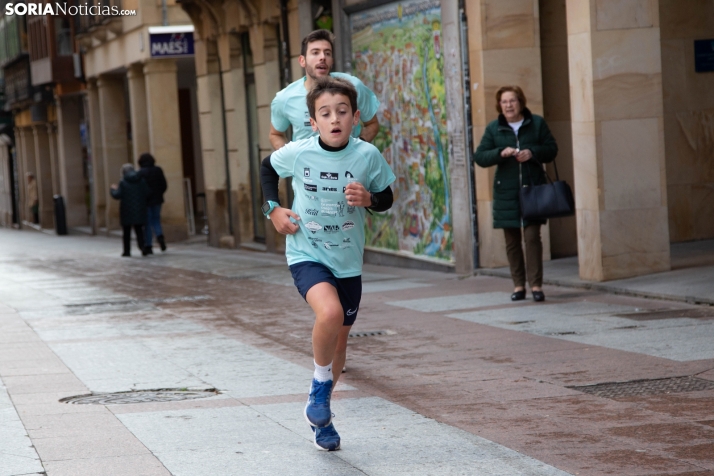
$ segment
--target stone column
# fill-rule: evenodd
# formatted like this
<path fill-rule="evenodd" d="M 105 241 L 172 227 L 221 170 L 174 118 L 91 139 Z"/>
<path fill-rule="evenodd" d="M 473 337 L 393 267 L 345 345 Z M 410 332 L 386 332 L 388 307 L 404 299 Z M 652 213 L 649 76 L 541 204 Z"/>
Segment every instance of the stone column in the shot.
<path fill-rule="evenodd" d="M 119 201 L 112 198 L 109 193 L 111 184 L 117 184 L 120 180 L 120 170 L 122 164 L 127 163 L 129 155 L 126 131 L 126 115 L 123 77 L 104 75 L 97 80 L 97 85 L 99 100 L 100 121 L 103 157 L 102 159 L 104 176 L 103 181 L 106 202 L 105 225 L 108 232 L 121 228 L 119 213 Z"/>
<path fill-rule="evenodd" d="M 46 124 L 39 124 L 32 127 L 34 135 L 35 158 L 36 164 L 36 176 L 38 192 L 40 227 L 47 229 L 54 229 L 53 181 L 49 137 Z"/>
<path fill-rule="evenodd" d="M 543 115 L 542 71 L 540 47 L 539 6 L 537 0 L 475 0 L 466 2 L 466 10 L 469 23 L 468 35 L 471 76 L 472 114 L 474 149 L 478 146 L 488 123 L 498 118 L 495 95 L 499 88 L 505 85 L 517 85 L 522 88 L 527 100 L 527 106 L 534 114 Z M 485 169 L 476 166 L 475 171 L 479 249 L 479 266 L 487 268 L 508 266 L 503 231 L 493 229 L 492 201 L 493 197 L 493 179 L 496 167 Z M 550 259 L 550 244 L 548 227 L 542 227 L 544 259 Z"/>
<path fill-rule="evenodd" d="M 462 274 L 472 274 L 474 269 L 474 231 L 470 169 L 470 162 L 472 158 L 468 156 L 465 126 L 466 120 L 464 113 L 463 73 L 462 68 L 460 23 L 458 2 L 450 0 L 442 0 L 442 23 L 441 28 L 444 47 L 444 76 L 446 92 L 446 105 L 448 117 L 447 126 L 449 137 L 449 150 L 450 184 L 452 201 L 451 205 L 454 251 L 453 255 L 456 272 Z"/>
<path fill-rule="evenodd" d="M 250 163 L 251 153 L 259 161 L 257 150 L 250 151 L 251 143 L 250 130 L 259 131 L 257 124 L 251 124 L 246 93 L 245 72 L 243 64 L 244 58 L 240 49 L 240 36 L 224 35 L 218 42 L 222 45 L 221 53 L 230 60 L 222 62 L 225 97 L 225 112 L 227 124 L 229 157 L 231 180 L 231 190 L 234 221 L 234 237 L 236 243 L 254 242 L 253 212 L 251 190 L 251 165 L 256 166 Z M 260 89 L 260 83 L 274 80 L 259 76 L 256 67 L 255 76 L 256 88 Z M 260 140 L 263 136 L 257 131 L 251 139 Z M 232 42 L 234 47 L 230 48 Z"/>
<path fill-rule="evenodd" d="M 141 154 L 150 151 L 150 146 L 147 105 L 147 98 L 145 80 L 142 64 L 134 64 L 128 69 L 127 74 L 129 90 L 129 94 L 132 140 L 132 155 L 134 163 L 138 166 L 138 159 Z"/>
<path fill-rule="evenodd" d="M 570 98 L 563 88 L 569 81 L 566 8 L 566 0 L 540 0 L 541 51 L 543 92 L 543 107 L 544 117 L 558 145 L 557 168 L 560 178 L 573 186 L 572 131 L 570 109 Z M 551 251 L 554 258 L 577 255 L 577 239 L 576 220 L 574 216 L 549 220 Z M 547 168 L 551 177 L 555 177 L 554 166 L 549 164 Z"/>
<path fill-rule="evenodd" d="M 568 51 L 570 75 L 570 90 L 580 278 L 587 280 L 602 281 L 664 271 L 670 269 L 669 237 L 664 153 L 661 57 L 658 1 L 567 0 Z"/>
<path fill-rule="evenodd" d="M 250 39 L 254 68 L 256 88 L 259 138 L 259 160 L 270 154 L 273 150 L 269 140 L 270 123 L 270 105 L 276 94 L 281 88 L 280 79 L 279 47 L 275 29 L 264 25 L 258 25 L 251 28 L 250 33 Z M 269 250 L 275 252 L 285 248 L 285 237 L 276 232 L 271 223 L 265 227 L 266 237 L 266 243 Z M 281 179 L 280 186 L 280 195 L 281 203 L 288 203 L 287 181 Z M 303 72 L 299 67 L 298 71 Z"/>
<path fill-rule="evenodd" d="M 195 53 L 199 117 L 201 133 L 202 158 L 209 227 L 209 245 L 216 247 L 220 247 L 224 237 L 229 236 L 226 193 L 226 171 L 224 159 L 225 149 L 224 149 L 222 105 L 221 100 L 219 71 L 217 58 L 216 43 L 199 39 L 195 44 Z M 229 237 L 232 242 L 234 237 Z"/>
<path fill-rule="evenodd" d="M 92 199 L 94 220 L 92 224 L 94 234 L 98 233 L 98 228 L 106 228 L 106 221 L 107 189 L 105 185 L 104 160 L 99 94 L 96 80 L 89 80 L 87 84 L 87 102 L 89 131 L 91 151 L 90 149 L 92 170 Z"/>
<path fill-rule="evenodd" d="M 178 92 L 176 74 L 177 69 L 175 60 L 151 60 L 144 65 L 148 127 L 151 152 L 157 163 L 163 170 L 169 187 L 164 196 L 165 201 L 162 208 L 162 228 L 167 241 L 178 241 L 187 239 L 188 235 L 184 194 L 180 125 L 178 105 Z"/>
<path fill-rule="evenodd" d="M 19 200 L 18 207 L 19 213 L 18 220 L 21 227 L 23 221 L 31 221 L 32 219 L 27 206 L 27 179 L 26 174 L 31 171 L 34 172 L 34 147 L 32 147 L 32 155 L 31 159 L 32 165 L 32 170 L 28 169 L 28 158 L 25 150 L 28 137 L 28 129 L 24 127 L 15 127 L 16 149 L 16 162 L 18 178 L 18 194 Z"/>
<path fill-rule="evenodd" d="M 0 226 L 5 227 L 11 227 L 11 222 L 12 206 L 10 188 L 10 182 L 12 175 L 8 158 L 8 147 L 0 143 Z"/>
<path fill-rule="evenodd" d="M 59 194 L 63 196 L 65 205 L 67 225 L 69 227 L 83 226 L 88 224 L 87 208 L 85 200 L 85 188 L 84 169 L 80 131 L 80 108 L 82 104 L 80 97 L 76 96 L 57 97 L 57 131 L 59 182 Z"/>
<path fill-rule="evenodd" d="M 52 191 L 53 195 L 60 194 L 60 183 L 58 159 L 57 130 L 57 125 L 54 123 L 47 123 L 46 125 L 48 137 L 49 155 L 51 167 L 52 181 Z"/>

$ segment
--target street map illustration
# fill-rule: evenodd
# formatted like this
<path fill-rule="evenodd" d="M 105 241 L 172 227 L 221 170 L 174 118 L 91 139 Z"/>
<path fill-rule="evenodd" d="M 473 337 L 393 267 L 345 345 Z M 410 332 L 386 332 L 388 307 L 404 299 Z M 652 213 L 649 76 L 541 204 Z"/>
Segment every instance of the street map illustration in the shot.
<path fill-rule="evenodd" d="M 381 103 L 378 113 L 380 131 L 373 142 L 380 150 L 398 178 L 392 187 L 395 199 L 393 207 L 386 213 L 367 216 L 366 246 L 409 253 L 444 260 L 452 260 L 451 206 L 450 202 L 448 142 L 446 126 L 445 89 L 443 75 L 443 58 L 441 52 L 441 14 L 439 0 L 416 0 L 396 3 L 353 14 L 351 18 L 352 30 L 353 73 L 375 92 Z"/>

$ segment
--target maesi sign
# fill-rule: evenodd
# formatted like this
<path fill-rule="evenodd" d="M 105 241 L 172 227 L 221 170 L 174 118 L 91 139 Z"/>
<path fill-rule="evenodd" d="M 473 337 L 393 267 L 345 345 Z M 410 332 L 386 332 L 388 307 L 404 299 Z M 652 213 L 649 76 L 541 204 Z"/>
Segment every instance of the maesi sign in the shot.
<path fill-rule="evenodd" d="M 193 26 L 179 26 L 177 27 L 153 27 L 149 28 L 150 45 L 150 57 L 177 57 L 194 56 Z"/>

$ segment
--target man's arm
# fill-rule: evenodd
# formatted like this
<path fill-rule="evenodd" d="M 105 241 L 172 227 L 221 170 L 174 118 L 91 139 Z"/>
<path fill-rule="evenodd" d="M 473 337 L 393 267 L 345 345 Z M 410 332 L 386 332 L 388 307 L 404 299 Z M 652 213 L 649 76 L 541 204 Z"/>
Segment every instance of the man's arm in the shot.
<path fill-rule="evenodd" d="M 285 132 L 281 132 L 276 130 L 272 124 L 271 124 L 269 136 L 269 139 L 274 149 L 277 150 L 281 148 L 288 143 L 287 138 Z"/>
<path fill-rule="evenodd" d="M 363 123 L 362 128 L 360 135 L 361 139 L 367 142 L 372 142 L 376 136 L 379 130 L 379 125 L 376 113 L 372 119 Z"/>

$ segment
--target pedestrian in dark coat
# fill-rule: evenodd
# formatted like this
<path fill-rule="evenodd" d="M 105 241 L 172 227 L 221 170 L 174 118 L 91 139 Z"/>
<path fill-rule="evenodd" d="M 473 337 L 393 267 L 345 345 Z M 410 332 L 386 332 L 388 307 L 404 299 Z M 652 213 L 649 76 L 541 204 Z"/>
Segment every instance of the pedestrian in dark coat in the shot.
<path fill-rule="evenodd" d="M 164 201 L 163 195 L 167 189 L 167 183 L 163 172 L 160 167 L 155 165 L 155 159 L 150 153 L 142 153 L 138 161 L 140 167 L 139 174 L 145 180 L 151 191 L 147 200 L 147 224 L 145 232 L 145 252 L 148 254 L 153 254 L 152 247 L 152 230 L 155 235 L 162 251 L 166 251 L 166 245 L 161 225 L 161 208 Z"/>
<path fill-rule="evenodd" d="M 123 231 L 123 257 L 130 257 L 130 240 L 131 228 L 133 227 L 136 235 L 138 247 L 145 256 L 144 235 L 144 226 L 147 221 L 147 200 L 150 190 L 144 179 L 135 171 L 132 164 L 127 163 L 122 166 L 121 171 L 122 178 L 118 186 L 112 183 L 110 192 L 113 198 L 120 200 L 120 218 Z"/>
<path fill-rule="evenodd" d="M 547 181 L 541 164 L 552 162 L 558 153 L 557 145 L 544 119 L 540 116 L 532 114 L 526 106 L 526 98 L 519 86 L 505 86 L 498 90 L 496 97 L 499 115 L 498 119 L 488 124 L 481 142 L 474 155 L 475 162 L 482 167 L 496 166 L 493 189 L 493 227 L 504 229 L 508 259 L 515 288 L 511 297 L 513 301 L 525 299 L 526 269 L 534 300 L 541 301 L 545 300 L 542 288 L 542 247 L 540 227 L 547 222 L 521 219 L 519 196 L 520 188 L 531 184 L 538 185 Z M 525 238 L 526 252 L 525 264 L 522 249 L 521 227 Z"/>

